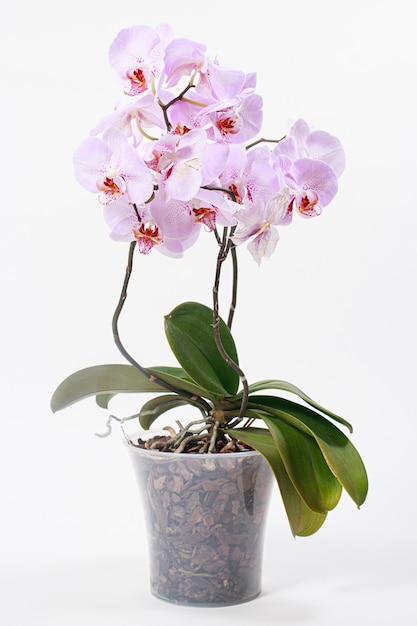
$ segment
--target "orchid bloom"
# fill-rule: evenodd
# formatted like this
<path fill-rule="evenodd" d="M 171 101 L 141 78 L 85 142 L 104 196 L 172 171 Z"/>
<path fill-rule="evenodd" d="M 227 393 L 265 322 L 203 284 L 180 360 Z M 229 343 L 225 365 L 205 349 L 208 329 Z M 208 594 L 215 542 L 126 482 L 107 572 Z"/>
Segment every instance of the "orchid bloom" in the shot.
<path fill-rule="evenodd" d="M 122 81 L 127 84 L 125 93 L 130 96 L 137 96 L 150 88 L 155 78 L 161 74 L 163 67 L 163 56 L 165 44 L 173 37 L 170 28 L 166 25 L 162 25 L 154 29 L 144 26 L 136 26 L 121 30 L 110 47 L 109 54 L 110 63 Z"/>
<path fill-rule="evenodd" d="M 205 45 L 182 38 L 177 38 L 172 40 L 166 48 L 165 52 L 164 61 L 165 70 L 167 78 L 167 87 L 175 86 L 183 76 L 191 76 L 196 73 L 201 72 L 205 73 L 207 70 L 208 59 Z"/>
<path fill-rule="evenodd" d="M 307 123 L 300 118 L 292 127 L 288 136 L 278 143 L 273 151 L 272 156 L 285 155 L 293 162 L 302 158 L 308 158 L 322 161 L 328 164 L 333 170 L 338 178 L 342 173 L 345 166 L 345 152 L 339 140 L 335 137 L 324 131 L 320 130 L 311 131 Z"/>
<path fill-rule="evenodd" d="M 210 120 L 210 128 L 208 132 L 208 136 L 215 140 L 225 141 L 227 143 L 243 143 L 251 139 L 256 136 L 260 129 L 262 124 L 262 98 L 254 93 L 241 98 L 235 98 L 210 105 L 199 113 L 199 117 Z"/>
<path fill-rule="evenodd" d="M 161 109 L 152 94 L 146 94 L 132 101 L 131 98 L 126 105 L 124 102 L 117 105 L 112 113 L 107 116 L 89 133 L 94 136 L 100 134 L 111 127 L 115 128 L 124 134 L 131 142 L 136 149 L 146 135 L 145 128 L 159 129 L 164 129 L 164 119 Z"/>
<path fill-rule="evenodd" d="M 199 223 L 204 225 L 208 231 L 212 231 L 218 224 L 222 226 L 233 226 L 237 224 L 236 213 L 240 208 L 238 204 L 225 197 L 224 193 L 218 190 L 200 189 L 197 195 L 191 202 L 192 211 L 195 222 Z"/>
<path fill-rule="evenodd" d="M 102 139 L 94 137 L 87 138 L 79 147 L 74 154 L 74 164 L 76 179 L 89 191 L 95 193 L 99 192 L 99 199 L 102 204 L 109 204 L 117 198 L 126 194 L 132 202 L 141 203 L 147 200 L 153 192 L 153 181 L 152 174 L 146 166 L 138 153 L 128 142 L 122 133 L 114 128 L 109 128 L 104 134 Z"/>
<path fill-rule="evenodd" d="M 236 200 L 242 204 L 245 200 L 251 204 L 260 198 L 265 204 L 274 192 L 278 191 L 280 187 L 278 177 L 270 162 L 269 151 L 265 146 L 255 148 L 248 152 L 241 146 L 237 145 L 232 145 L 229 149 L 229 154 L 227 163 L 220 177 L 221 184 L 234 193 Z"/>
<path fill-rule="evenodd" d="M 149 254 L 153 247 L 162 244 L 164 240 L 160 232 L 157 224 L 148 215 L 145 210 L 138 209 L 131 203 L 126 202 L 124 199 L 118 199 L 113 205 L 105 207 L 105 218 L 112 231 L 110 236 L 113 240 L 125 242 L 136 241 L 137 243 L 139 252 L 143 254 Z"/>
<path fill-rule="evenodd" d="M 320 215 L 323 208 L 329 204 L 334 197 L 338 188 L 338 184 L 336 176 L 332 168 L 324 162 L 316 160 L 304 158 L 296 161 L 290 167 L 289 171 L 284 174 L 284 178 L 292 193 L 293 202 L 289 204 L 287 212 L 282 223 L 290 223 L 293 208 L 295 208 L 302 217 L 312 217 Z"/>
<path fill-rule="evenodd" d="M 248 249 L 259 266 L 264 257 L 268 259 L 274 251 L 279 239 L 279 234 L 275 226 L 281 222 L 285 215 L 290 201 L 290 192 L 288 188 L 277 194 L 271 197 L 266 204 L 261 199 L 257 199 L 249 208 L 245 208 L 239 211 L 237 215 L 239 226 L 232 238 L 235 245 L 239 245 L 249 240 Z"/>
<path fill-rule="evenodd" d="M 256 92 L 256 74 L 227 68 L 209 56 L 206 46 L 191 40 L 175 37 L 168 25 L 162 24 L 153 29 L 147 26 L 136 26 L 121 30 L 109 48 L 109 61 L 125 87 L 124 94 L 112 113 L 102 120 L 74 153 L 75 177 L 86 189 L 97 194 L 113 240 L 136 242 L 140 253 L 147 254 L 154 249 L 172 257 L 179 257 L 196 242 L 201 231 L 217 232 L 218 225 L 231 230 L 228 235 L 235 246 L 247 242 L 249 250 L 258 264 L 275 250 L 279 237 L 277 227 L 290 224 L 295 213 L 307 218 L 319 215 L 335 196 L 345 164 L 344 151 L 339 140 L 325 131 L 312 130 L 302 118 L 296 121 L 285 138 L 278 140 L 255 139 L 261 129 L 263 100 Z"/>
<path fill-rule="evenodd" d="M 150 145 L 151 157 L 147 162 L 149 167 L 159 174 L 159 183 L 168 197 L 180 200 L 189 200 L 195 195 L 202 184 L 202 162 L 207 143 L 205 131 L 193 130 L 183 135 L 166 134 L 159 140 Z"/>
<path fill-rule="evenodd" d="M 136 206 L 122 198 L 118 198 L 113 204 L 104 207 L 104 217 L 111 231 L 110 236 L 114 241 L 127 242 L 136 241 L 140 253 L 148 255 L 154 247 L 163 254 L 174 257 L 180 257 L 186 249 L 195 243 L 201 227 L 195 220 L 189 204 L 175 200 L 166 201 L 157 190 L 152 202 L 141 206 Z"/>

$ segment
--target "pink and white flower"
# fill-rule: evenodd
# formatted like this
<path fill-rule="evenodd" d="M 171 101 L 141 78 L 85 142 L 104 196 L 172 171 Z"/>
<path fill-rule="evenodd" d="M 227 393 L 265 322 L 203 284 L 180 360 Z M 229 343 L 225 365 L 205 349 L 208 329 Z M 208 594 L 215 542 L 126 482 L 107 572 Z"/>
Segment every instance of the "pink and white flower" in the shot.
<path fill-rule="evenodd" d="M 89 191 L 95 193 L 99 192 L 99 199 L 102 204 L 109 204 L 119 197 L 126 195 L 130 201 L 140 204 L 148 199 L 153 191 L 153 178 L 151 173 L 136 150 L 132 147 L 122 133 L 114 128 L 111 128 L 104 133 L 103 138 L 92 137 L 88 138 L 79 146 L 74 155 L 74 161 L 75 175 L 79 183 Z"/>
<path fill-rule="evenodd" d="M 269 258 L 274 251 L 279 239 L 279 233 L 275 225 L 280 224 L 286 213 L 290 199 L 290 192 L 288 188 L 271 197 L 267 203 L 259 198 L 247 208 L 240 210 L 237 215 L 239 226 L 232 238 L 235 245 L 239 245 L 248 241 L 248 249 L 259 266 L 263 258 Z"/>
<path fill-rule="evenodd" d="M 109 61 L 116 73 L 126 86 L 125 93 L 130 96 L 137 96 L 152 87 L 154 80 L 159 77 L 163 69 L 163 56 L 166 44 L 174 37 L 170 27 L 164 24 L 154 29 L 146 26 L 136 26 L 121 30 L 109 48 Z"/>
<path fill-rule="evenodd" d="M 285 155 L 293 162 L 299 159 L 308 158 L 322 161 L 328 164 L 333 170 L 338 178 L 341 175 L 345 167 L 345 153 L 339 139 L 324 131 L 320 130 L 311 131 L 307 123 L 300 118 L 292 127 L 288 136 L 277 144 L 272 153 L 273 158 L 281 155 Z"/>

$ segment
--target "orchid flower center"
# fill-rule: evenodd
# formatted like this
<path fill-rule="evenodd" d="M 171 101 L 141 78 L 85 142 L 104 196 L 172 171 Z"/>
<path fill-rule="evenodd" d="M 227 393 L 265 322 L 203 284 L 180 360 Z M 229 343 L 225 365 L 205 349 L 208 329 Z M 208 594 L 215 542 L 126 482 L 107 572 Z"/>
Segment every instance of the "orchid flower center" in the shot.
<path fill-rule="evenodd" d="M 145 75 L 142 69 L 138 67 L 134 69 L 126 71 L 126 75 L 130 82 L 130 89 L 127 95 L 131 96 L 135 96 L 147 90 L 148 86 L 147 80 Z"/>
<path fill-rule="evenodd" d="M 208 207 L 202 207 L 198 208 L 194 208 L 193 212 L 195 216 L 195 220 L 197 223 L 201 223 L 205 225 L 210 232 L 214 230 L 216 225 L 216 212 L 214 208 Z"/>
<path fill-rule="evenodd" d="M 318 201 L 318 196 L 313 190 L 308 190 L 302 193 L 297 194 L 296 198 L 297 208 L 301 214 L 307 217 L 312 217 L 320 214 L 321 210 L 317 205 Z"/>
<path fill-rule="evenodd" d="M 97 182 L 97 187 L 100 192 L 99 199 L 100 203 L 105 205 L 109 204 L 114 201 L 117 197 L 121 196 L 125 193 L 126 189 L 126 185 L 125 181 L 121 175 L 117 175 L 113 177 L 111 176 L 107 176 L 101 181 Z"/>
<path fill-rule="evenodd" d="M 232 115 L 228 112 L 223 112 L 217 115 L 216 124 L 218 129 L 222 136 L 224 137 L 230 134 L 236 134 L 240 131 L 242 126 L 242 122 L 240 118 L 236 113 Z"/>
<path fill-rule="evenodd" d="M 163 242 L 163 237 L 159 235 L 159 230 L 157 225 L 153 223 L 148 221 L 149 222 L 141 222 L 139 229 L 134 229 L 133 234 L 137 242 L 140 253 L 144 254 L 148 254 L 152 249 L 156 245 L 158 245 Z"/>

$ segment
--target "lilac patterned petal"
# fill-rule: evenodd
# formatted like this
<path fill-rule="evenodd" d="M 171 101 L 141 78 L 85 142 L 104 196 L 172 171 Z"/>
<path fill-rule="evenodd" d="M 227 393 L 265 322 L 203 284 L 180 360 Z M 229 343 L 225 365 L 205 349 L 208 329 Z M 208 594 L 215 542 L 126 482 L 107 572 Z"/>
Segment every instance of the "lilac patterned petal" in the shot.
<path fill-rule="evenodd" d="M 258 235 L 264 227 L 266 222 L 265 215 L 265 204 L 261 201 L 257 201 L 248 207 L 243 208 L 237 212 L 236 217 L 238 221 L 238 227 L 232 238 L 235 245 L 239 245 Z"/>
<path fill-rule="evenodd" d="M 156 192 L 155 197 L 150 204 L 149 209 L 153 219 L 158 225 L 165 238 L 170 239 L 188 239 L 195 229 L 199 229 L 199 225 L 194 221 L 189 202 L 179 200 L 170 198 L 165 198 L 161 192 Z"/>
<path fill-rule="evenodd" d="M 232 239 L 235 245 L 239 245 L 249 240 L 248 249 L 254 259 L 259 265 L 264 257 L 269 258 L 275 249 L 279 239 L 279 235 L 278 231 L 273 224 L 267 218 L 268 209 L 262 201 L 258 200 L 248 208 L 239 211 L 237 215 L 239 222 L 239 226 L 235 234 Z M 272 204 L 269 209 L 269 217 L 275 219 L 279 217 L 275 207 Z"/>
<path fill-rule="evenodd" d="M 216 63 L 209 63 L 207 76 L 205 76 L 203 80 L 207 81 L 210 91 L 214 98 L 221 101 L 240 96 L 246 82 L 246 75 L 242 72 L 225 68 Z"/>
<path fill-rule="evenodd" d="M 292 127 L 288 136 L 279 143 L 273 151 L 273 156 L 285 155 L 292 161 L 303 158 L 309 158 L 323 161 L 332 167 L 337 177 L 341 175 L 345 166 L 345 153 L 339 139 L 324 131 L 320 130 L 310 131 L 309 127 L 305 121 L 300 118 Z"/>
<path fill-rule="evenodd" d="M 138 218 L 138 214 L 135 210 L 132 204 L 128 202 L 125 198 L 118 198 L 113 203 L 104 206 L 104 217 L 107 224 L 111 231 L 110 236 L 114 241 L 129 242 L 134 240 L 134 230 L 139 228 L 140 222 Z"/>
<path fill-rule="evenodd" d="M 209 138 L 230 143 L 243 143 L 253 138 L 259 131 L 261 127 L 263 118 L 262 107 L 263 101 L 261 97 L 256 94 L 245 95 L 245 96 L 230 98 L 210 105 L 204 109 L 199 113 L 199 117 L 209 120 L 211 128 L 209 128 L 208 134 Z"/>
<path fill-rule="evenodd" d="M 318 130 L 313 132 L 307 137 L 306 146 L 310 158 L 322 160 L 323 161 L 332 167 L 337 177 L 341 175 L 345 167 L 345 153 L 339 139 L 324 131 Z"/>
<path fill-rule="evenodd" d="M 265 213 L 265 218 L 268 223 L 277 225 L 278 224 L 284 224 L 286 216 L 288 212 L 288 208 L 293 197 L 289 188 L 285 187 L 275 194 L 268 200 Z"/>
<path fill-rule="evenodd" d="M 90 137 L 85 140 L 76 150 L 73 157 L 75 178 L 84 188 L 93 193 L 98 193 L 97 182 L 100 178 L 103 178 L 103 174 L 106 170 L 111 157 L 109 148 L 101 139 Z"/>
<path fill-rule="evenodd" d="M 163 243 L 156 248 L 157 251 L 166 256 L 173 258 L 181 258 L 186 250 L 195 244 L 199 236 L 201 230 L 202 229 L 198 228 L 191 233 L 188 237 L 179 239 L 170 239 L 169 237 L 165 237 Z"/>
<path fill-rule="evenodd" d="M 203 210 L 214 213 L 214 219 L 215 223 L 224 226 L 233 226 L 237 224 L 236 213 L 240 207 L 237 203 L 225 196 L 223 192 L 215 190 L 204 189 L 200 188 L 192 203 L 194 213 L 197 215 L 197 210 Z M 202 222 L 207 224 L 203 219 Z"/>
<path fill-rule="evenodd" d="M 248 245 L 248 249 L 255 261 L 260 265 L 263 258 L 269 259 L 272 254 L 275 250 L 279 239 L 279 232 L 275 227 L 271 226 L 262 232 L 252 241 Z"/>
<path fill-rule="evenodd" d="M 147 94 L 134 100 L 130 100 L 127 104 L 125 102 L 115 107 L 114 111 L 99 122 L 91 131 L 91 135 L 98 135 L 104 132 L 111 127 L 115 128 L 128 138 L 132 138 L 134 147 L 137 147 L 143 139 L 143 133 L 142 135 L 137 127 L 164 129 L 164 118 L 160 107 L 152 94 Z"/>
<path fill-rule="evenodd" d="M 175 86 L 183 76 L 189 76 L 195 71 L 206 73 L 208 63 L 206 51 L 206 46 L 190 40 L 182 38 L 177 38 L 172 40 L 166 48 L 164 57 L 165 73 L 167 77 L 167 87 Z"/>
<path fill-rule="evenodd" d="M 223 143 L 206 143 L 206 145 L 202 161 L 202 173 L 201 186 L 206 185 L 210 185 L 213 181 L 217 180 L 223 171 L 228 159 L 229 150 L 229 146 Z"/>
<path fill-rule="evenodd" d="M 162 182 L 165 193 L 168 197 L 187 201 L 194 197 L 202 183 L 202 164 L 205 148 L 206 150 L 206 132 L 198 130 L 193 130 L 178 139 L 174 147 L 174 151 L 165 154 L 163 175 Z"/>
<path fill-rule="evenodd" d="M 200 116 L 202 105 L 189 102 L 177 101 L 170 108 L 170 120 L 173 128 L 173 132 L 177 134 L 183 134 L 195 128 L 202 128 L 204 125 L 204 119 Z M 166 97 L 164 100 L 168 100 Z"/>

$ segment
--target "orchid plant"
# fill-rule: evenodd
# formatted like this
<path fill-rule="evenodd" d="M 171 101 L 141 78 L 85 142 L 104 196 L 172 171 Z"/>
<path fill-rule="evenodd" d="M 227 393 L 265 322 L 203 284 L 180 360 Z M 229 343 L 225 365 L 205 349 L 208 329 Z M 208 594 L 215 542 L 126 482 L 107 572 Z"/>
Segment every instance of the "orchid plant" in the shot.
<path fill-rule="evenodd" d="M 305 536 L 317 532 L 345 489 L 359 507 L 365 500 L 368 486 L 365 467 L 357 450 L 335 422 L 351 431 L 351 424 L 320 405 L 295 386 L 287 381 L 271 379 L 250 384 L 241 368 L 231 328 L 237 300 L 237 249 L 245 243 L 257 264 L 271 257 L 279 240 L 278 228 L 290 225 L 294 217 L 316 218 L 335 196 L 345 164 L 345 152 L 339 140 L 324 130 L 312 130 L 302 118 L 294 123 L 287 134 L 277 139 L 258 138 L 262 124 L 262 97 L 255 92 L 257 75 L 227 68 L 209 56 L 205 45 L 176 36 L 166 23 L 153 28 L 138 25 L 121 31 L 110 45 L 109 60 L 121 84 L 121 100 L 110 115 L 100 122 L 74 153 L 75 178 L 87 190 L 97 195 L 113 240 L 128 243 L 128 260 L 124 281 L 112 324 L 115 343 L 128 363 L 93 366 L 71 374 L 55 389 L 51 405 L 54 412 L 91 395 L 106 410 L 112 398 L 119 393 L 153 393 L 152 399 L 144 403 L 135 417 L 145 431 L 165 412 L 187 404 L 194 406 L 199 416 L 189 424 L 166 428 L 169 434 L 159 446 L 162 451 L 212 453 L 257 449 L 267 459 L 276 477 L 293 534 Z M 190 301 L 179 305 L 165 317 L 165 333 L 178 365 L 166 367 L 143 367 L 125 348 L 119 337 L 118 320 L 126 299 L 135 256 L 158 252 L 176 259 L 208 234 L 214 237 L 216 252 L 212 307 Z M 220 315 L 218 294 L 223 263 L 230 258 L 232 266 L 231 304 L 226 322 Z"/>

